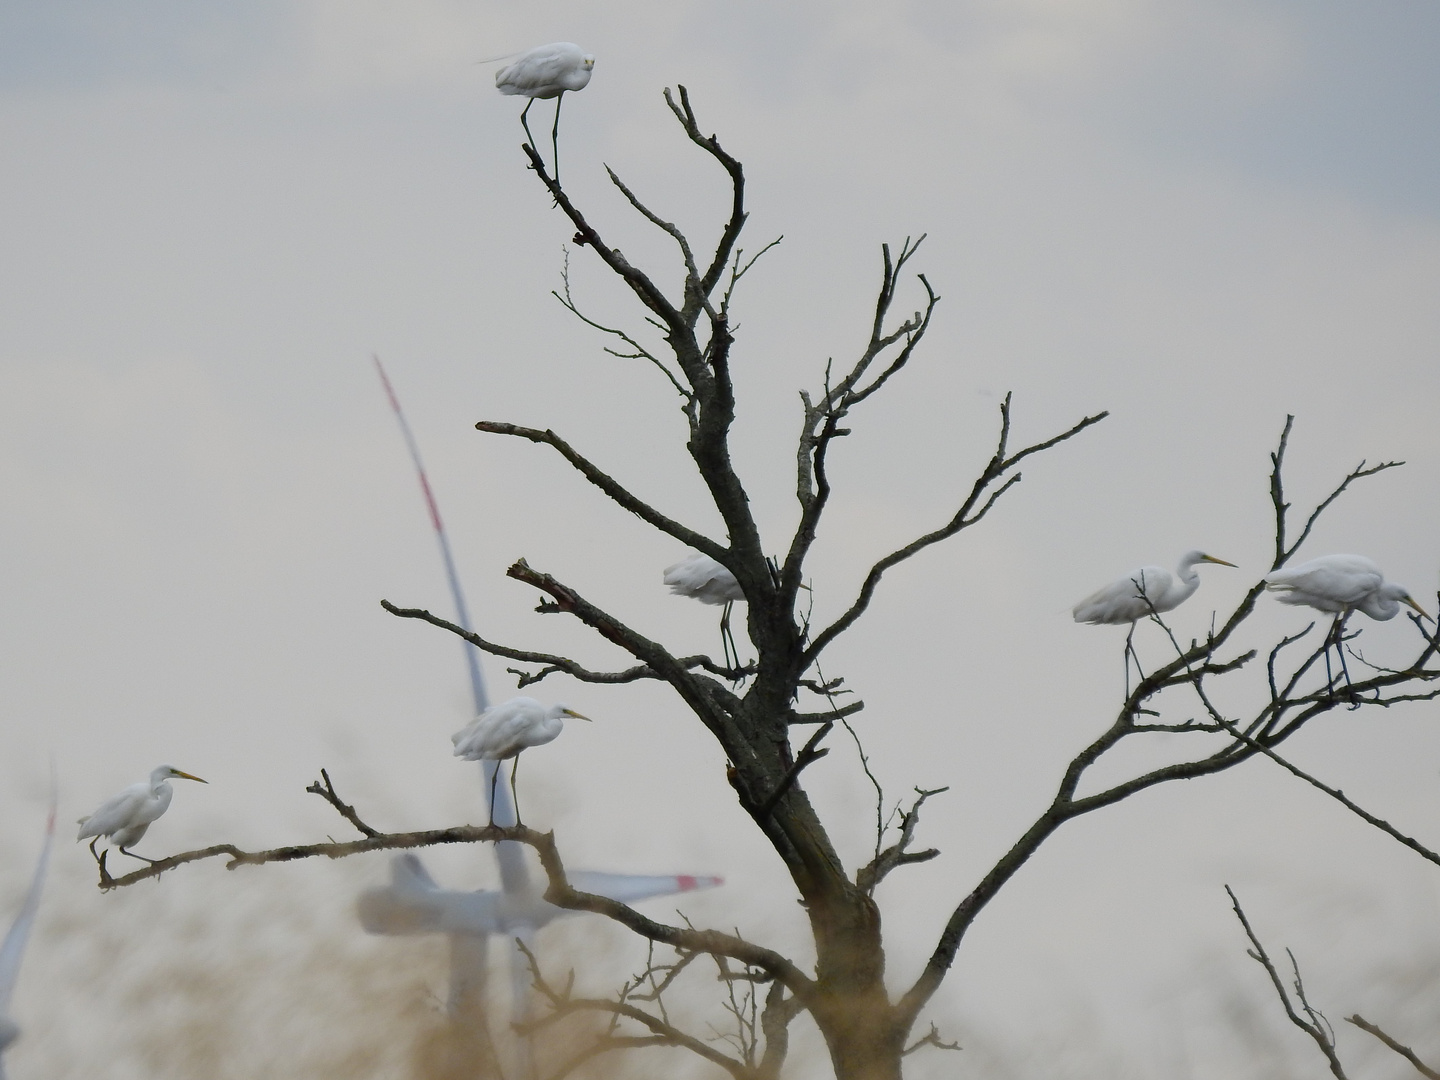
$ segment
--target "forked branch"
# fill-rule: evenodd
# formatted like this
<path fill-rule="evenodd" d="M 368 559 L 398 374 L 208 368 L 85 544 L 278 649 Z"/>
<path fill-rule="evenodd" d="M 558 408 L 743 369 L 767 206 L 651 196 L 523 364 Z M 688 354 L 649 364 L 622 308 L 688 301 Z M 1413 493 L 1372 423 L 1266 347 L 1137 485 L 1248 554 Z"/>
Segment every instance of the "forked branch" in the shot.
<path fill-rule="evenodd" d="M 1293 973 L 1294 1004 L 1275 966 L 1249 922 L 1233 890 L 1228 885 L 1224 887 L 1232 902 L 1233 909 L 1253 948 L 1247 953 L 1264 968 L 1289 1020 L 1312 1039 L 1325 1057 L 1332 1073 L 1339 1080 L 1347 1080 L 1336 1050 L 1333 1030 L 1322 1014 L 1310 1004 L 1306 996 L 1298 966 L 1292 953 L 1287 950 Z"/>
<path fill-rule="evenodd" d="M 520 677 L 517 686 L 521 688 L 540 681 L 551 674 L 566 674 L 582 682 L 597 684 L 621 684 L 644 680 L 664 680 L 664 676 L 648 664 L 640 664 L 618 671 L 593 671 L 567 658 L 554 654 L 517 649 L 490 642 L 457 624 L 419 608 L 400 608 L 383 599 L 380 606 L 396 617 L 420 620 L 448 631 L 490 654 L 518 661 L 543 665 L 538 672 L 525 672 L 515 669 L 506 669 Z M 734 668 L 717 664 L 708 656 L 697 654 L 674 659 L 676 664 L 687 670 L 704 670 L 733 682 L 753 674 L 755 665 L 749 664 Z M 797 718 L 796 723 L 807 722 Z"/>
<path fill-rule="evenodd" d="M 739 1080 L 747 1076 L 745 1065 L 671 1024 L 665 1016 L 657 1016 L 630 1003 L 622 993 L 620 1000 L 572 997 L 567 986 L 563 991 L 555 989 L 545 978 L 533 951 L 517 938 L 517 945 L 526 957 L 531 973 L 532 984 L 549 1005 L 550 1011 L 544 1016 L 529 1022 L 515 1025 L 519 1034 L 529 1036 L 550 1027 L 569 1016 L 588 1013 L 608 1014 L 617 1020 L 627 1019 L 639 1024 L 651 1032 L 651 1036 L 639 1038 L 615 1034 L 613 1028 L 598 1036 L 593 1043 L 568 1060 L 551 1076 L 551 1080 L 561 1080 L 587 1061 L 606 1052 L 643 1046 L 666 1045 L 684 1048 L 727 1071 Z"/>
<path fill-rule="evenodd" d="M 544 900 L 566 910 L 587 911 L 604 915 L 648 939 L 684 951 L 727 957 L 767 972 L 794 993 L 806 998 L 813 990 L 813 982 L 784 956 L 736 936 L 717 931 L 671 926 L 654 921 L 620 901 L 574 889 L 568 880 L 553 832 L 540 832 L 521 825 L 506 827 L 491 825 L 483 827 L 468 826 L 404 833 L 376 833 L 358 841 L 297 845 L 250 852 L 227 843 L 177 854 L 120 877 L 111 877 L 106 871 L 102 855 L 99 884 L 102 889 L 125 887 L 188 863 L 227 855 L 227 868 L 320 857 L 335 859 L 370 851 L 425 848 L 444 844 L 511 841 L 527 844 L 535 850 L 549 881 Z M 359 820 L 345 813 L 346 820 Z"/>
<path fill-rule="evenodd" d="M 1011 453 L 1008 448 L 1011 397 L 1008 393 L 1001 407 L 1001 430 L 996 451 L 972 487 L 970 493 L 950 521 L 942 527 L 920 537 L 878 561 L 867 574 L 857 598 L 845 612 L 815 638 L 805 653 L 806 665 L 810 665 L 825 647 L 854 623 L 867 609 L 881 578 L 887 570 L 928 547 L 947 539 L 980 521 L 1006 491 L 1020 481 L 1022 474 L 1009 472 L 1024 459 L 1069 439 L 1104 419 L 1108 412 L 1087 416 L 1064 432 Z M 1004 478 L 999 487 L 993 486 Z"/>
<path fill-rule="evenodd" d="M 900 836 L 894 844 L 877 853 L 871 862 L 857 872 L 856 886 L 868 895 L 872 895 L 880 882 L 893 870 L 901 866 L 925 862 L 938 857 L 940 850 L 932 848 L 916 851 L 908 850 L 919 822 L 920 809 L 928 798 L 949 791 L 948 786 L 937 789 L 916 789 L 916 798 L 908 811 L 901 812 Z"/>

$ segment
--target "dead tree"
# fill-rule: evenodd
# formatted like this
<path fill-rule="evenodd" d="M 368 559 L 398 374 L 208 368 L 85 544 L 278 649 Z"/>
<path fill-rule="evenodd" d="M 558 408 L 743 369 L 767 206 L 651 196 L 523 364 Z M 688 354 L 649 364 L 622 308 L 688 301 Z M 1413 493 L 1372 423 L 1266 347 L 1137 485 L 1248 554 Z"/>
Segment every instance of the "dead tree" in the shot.
<path fill-rule="evenodd" d="M 906 974 L 900 993 L 888 990 L 882 914 L 873 894 L 885 876 L 939 853 L 913 848 L 925 791 L 895 823 L 879 822 L 873 859 L 847 868 L 805 789 L 804 770 L 825 753 L 824 738 L 864 707 L 860 701 L 837 702 L 838 680 L 821 675 L 824 651 L 863 616 L 890 568 L 980 523 L 1021 478 L 1018 466 L 1105 418 L 1101 412 L 1040 440 L 1014 446 L 1010 396 L 1000 406 L 995 447 L 947 521 L 875 561 L 849 605 L 828 625 L 811 625 L 805 600 L 806 562 L 832 493 L 827 458 L 835 440 L 850 436 L 856 410 L 905 370 L 929 329 L 939 298 L 923 274 L 913 280 L 920 307 L 902 318 L 893 313 L 919 241 L 882 248 L 881 277 L 868 334 L 848 363 L 826 368 L 820 387 L 804 394 L 794 469 L 799 526 L 780 542 L 762 537 L 731 456 L 731 429 L 736 413 L 731 302 L 736 287 L 756 263 L 738 245 L 747 217 L 743 166 L 700 126 L 684 88 L 664 101 L 690 142 L 729 177 L 729 217 L 712 249 L 699 255 L 686 234 L 640 200 L 612 170 L 609 177 L 639 215 L 674 241 L 683 268 L 670 291 L 611 245 L 553 177 L 532 145 L 524 147 L 532 171 L 574 230 L 574 242 L 626 286 L 661 342 L 582 314 L 565 287 L 560 301 L 611 341 L 611 353 L 652 364 L 678 395 L 688 429 L 684 447 L 725 526 L 724 538 L 705 534 L 646 502 L 554 430 L 486 420 L 475 425 L 481 432 L 526 440 L 557 454 L 606 497 L 654 529 L 722 563 L 744 590 L 751 662 L 731 667 L 704 656 L 678 656 L 621 617 L 590 602 L 579 587 L 519 560 L 506 573 L 546 594 L 540 610 L 577 620 L 633 657 L 631 668 L 603 672 L 561 655 L 493 642 L 423 610 L 384 605 L 393 615 L 429 622 L 519 665 L 521 686 L 558 673 L 589 683 L 664 681 L 721 746 L 739 806 L 783 863 L 798 891 L 816 951 L 814 970 L 736 934 L 656 922 L 622 903 L 574 890 L 566 880 L 556 837 L 524 828 L 456 828 L 426 833 L 382 834 L 362 825 L 352 808 L 337 806 L 365 838 L 250 853 L 225 845 L 179 855 L 118 879 L 101 871 L 104 888 L 130 884 L 194 859 L 225 855 L 236 865 L 406 847 L 512 839 L 534 846 L 549 877 L 549 902 L 610 917 L 652 943 L 675 949 L 674 967 L 704 956 L 750 995 L 730 998 L 741 1033 L 722 1045 L 680 1030 L 633 984 L 614 999 L 577 1001 L 536 973 L 538 988 L 557 1013 L 598 1012 L 616 1019 L 593 1052 L 649 1045 L 686 1047 L 735 1077 L 763 1080 L 782 1074 L 792 1020 L 806 1012 L 820 1029 L 840 1080 L 899 1080 L 905 1053 L 927 1046 L 950 1048 L 934 1027 L 917 1039 L 916 1027 L 979 913 L 1063 824 L 1167 782 L 1222 772 L 1255 758 L 1280 760 L 1276 748 L 1322 713 L 1357 702 L 1370 708 L 1436 696 L 1437 642 L 1421 628 L 1415 659 L 1398 668 L 1378 668 L 1346 689 L 1314 684 L 1325 642 L 1291 660 L 1308 631 L 1277 643 L 1264 662 L 1269 689 L 1246 715 L 1226 716 L 1212 702 L 1209 686 L 1255 663 L 1257 653 L 1229 647 L 1264 589 L 1260 581 L 1203 641 L 1174 642 L 1174 657 L 1135 685 L 1104 729 L 1076 751 L 1050 800 L 1004 854 L 956 903 L 921 971 Z M 1173 762 L 1108 784 L 1086 784 L 1091 767 L 1118 745 L 1159 732 L 1185 735 Z M 1318 506 L 1292 540 L 1282 480 L 1289 419 L 1271 463 L 1270 493 L 1275 515 L 1274 568 L 1291 559 L 1323 511 L 1353 482 L 1393 466 L 1358 467 Z M 644 978 L 670 984 L 653 966 Z"/>

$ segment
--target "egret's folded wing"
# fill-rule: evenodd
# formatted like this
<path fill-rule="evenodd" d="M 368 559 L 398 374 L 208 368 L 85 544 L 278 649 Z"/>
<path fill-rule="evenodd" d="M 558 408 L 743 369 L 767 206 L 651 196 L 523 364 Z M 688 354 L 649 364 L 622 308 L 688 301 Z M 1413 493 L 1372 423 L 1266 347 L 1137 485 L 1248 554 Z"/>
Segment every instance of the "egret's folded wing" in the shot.
<path fill-rule="evenodd" d="M 565 50 L 539 47 L 523 55 L 519 60 L 496 73 L 496 86 L 504 92 L 510 94 L 523 93 L 553 84 L 567 73 L 574 60 Z"/>
<path fill-rule="evenodd" d="M 44 842 L 30 886 L 20 911 L 0 947 L 0 1016 L 7 1012 L 28 937 L 36 916 L 53 843 L 56 814 L 55 799 L 52 795 Z"/>
<path fill-rule="evenodd" d="M 1372 570 L 1324 565 L 1275 571 L 1265 577 L 1270 586 L 1328 599 L 1347 605 L 1357 603 L 1375 591 L 1383 582 L 1383 575 Z"/>
<path fill-rule="evenodd" d="M 83 821 L 77 839 L 108 835 L 128 825 L 137 823 L 133 819 L 139 806 L 145 799 L 148 793 L 148 785 L 138 784 L 128 788 L 109 799 Z"/>
<path fill-rule="evenodd" d="M 627 903 L 654 897 L 716 887 L 723 884 L 723 878 L 715 876 L 677 875 L 631 875 L 585 871 L 571 871 L 566 875 L 575 889 Z"/>

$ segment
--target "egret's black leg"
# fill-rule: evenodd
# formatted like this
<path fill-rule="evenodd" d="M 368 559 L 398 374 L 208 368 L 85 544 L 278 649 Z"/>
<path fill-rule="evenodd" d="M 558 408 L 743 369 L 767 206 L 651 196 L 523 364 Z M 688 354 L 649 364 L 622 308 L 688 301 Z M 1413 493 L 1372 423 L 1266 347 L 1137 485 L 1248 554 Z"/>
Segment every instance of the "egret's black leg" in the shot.
<path fill-rule="evenodd" d="M 526 115 L 530 107 L 534 104 L 535 98 L 529 98 L 521 116 L 521 121 L 527 137 L 527 141 L 533 149 L 534 143 L 533 137 L 528 127 Z"/>
<path fill-rule="evenodd" d="M 1348 672 L 1348 667 L 1345 657 L 1345 650 L 1343 629 L 1345 620 L 1348 616 L 1348 612 L 1336 621 L 1334 629 L 1335 637 L 1335 647 L 1340 660 L 1347 696 L 1351 700 L 1350 710 L 1359 709 L 1361 702 L 1354 693 L 1351 678 Z"/>
<path fill-rule="evenodd" d="M 726 666 L 732 669 L 737 669 L 740 665 L 738 654 L 730 627 L 730 618 L 733 605 L 733 601 L 727 601 L 722 610 L 721 628 L 723 653 Z"/>
<path fill-rule="evenodd" d="M 88 846 L 92 854 L 96 859 L 98 863 L 100 857 L 96 850 L 96 845 L 101 837 L 97 836 L 93 838 Z"/>
<path fill-rule="evenodd" d="M 495 761 L 495 768 L 492 776 L 489 799 L 489 824 L 494 827 L 494 805 L 496 788 L 501 767 L 500 761 Z"/>
<path fill-rule="evenodd" d="M 122 846 L 118 848 L 121 853 L 148 863 L 152 865 L 160 860 L 151 859 L 137 854 Z"/>
<path fill-rule="evenodd" d="M 1330 699 L 1334 699 L 1334 681 L 1330 656 L 1330 652 L 1339 622 L 1337 618 L 1328 632 L 1323 647 L 1323 654 L 1326 670 L 1326 689 Z"/>
<path fill-rule="evenodd" d="M 517 827 L 522 824 L 518 803 L 517 779 L 518 769 L 518 764 L 521 755 L 517 753 L 512 764 L 511 786 L 515 812 L 515 823 Z"/>
<path fill-rule="evenodd" d="M 562 90 L 557 96 L 554 123 L 552 127 L 552 158 L 557 188 L 560 182 L 558 164 L 558 125 L 561 105 L 565 91 Z"/>
<path fill-rule="evenodd" d="M 1130 695 L 1129 672 L 1129 665 L 1132 657 L 1138 679 L 1143 681 L 1145 677 L 1138 658 L 1138 654 L 1133 647 L 1133 635 L 1136 624 L 1132 623 L 1126 640 L 1125 651 L 1125 696 L 1128 701 Z"/>

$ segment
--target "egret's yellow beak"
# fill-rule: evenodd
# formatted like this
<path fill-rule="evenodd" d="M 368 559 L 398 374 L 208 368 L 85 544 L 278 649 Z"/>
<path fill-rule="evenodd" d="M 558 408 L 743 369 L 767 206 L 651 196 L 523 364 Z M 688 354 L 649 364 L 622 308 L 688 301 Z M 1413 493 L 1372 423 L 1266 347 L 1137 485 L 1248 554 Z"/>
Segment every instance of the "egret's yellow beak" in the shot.
<path fill-rule="evenodd" d="M 590 718 L 573 710 L 567 708 L 564 711 L 565 715 L 577 719 L 593 722 Z"/>
<path fill-rule="evenodd" d="M 1203 555 L 1201 561 L 1230 567 L 1237 568 L 1236 564 L 1208 555 Z"/>
<path fill-rule="evenodd" d="M 1402 601 L 1415 610 L 1423 618 L 1429 619 L 1433 622 L 1435 621 L 1413 598 L 1406 596 Z"/>
<path fill-rule="evenodd" d="M 208 782 L 201 778 L 178 770 L 173 770 L 172 777 L 181 778 L 208 784 Z"/>

